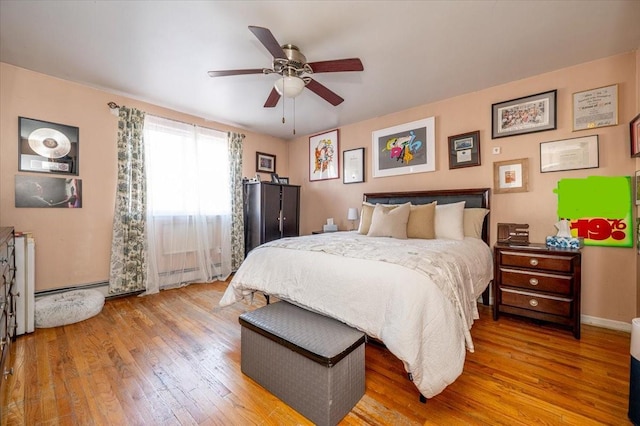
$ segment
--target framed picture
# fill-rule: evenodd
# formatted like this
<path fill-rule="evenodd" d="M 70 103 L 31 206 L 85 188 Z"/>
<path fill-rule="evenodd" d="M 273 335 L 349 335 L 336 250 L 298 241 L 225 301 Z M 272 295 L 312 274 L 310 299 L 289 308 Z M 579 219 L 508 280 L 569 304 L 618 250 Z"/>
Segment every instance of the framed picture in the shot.
<path fill-rule="evenodd" d="M 82 183 L 81 179 L 73 178 L 65 178 L 45 176 L 15 175 L 15 208 L 82 208 Z"/>
<path fill-rule="evenodd" d="M 640 205 L 640 171 L 636 171 L 635 176 L 635 205 Z M 638 232 L 640 233 L 640 229 Z"/>
<path fill-rule="evenodd" d="M 77 175 L 79 171 L 79 128 L 71 126 L 23 117 L 19 117 L 19 170 L 22 171 Z"/>
<path fill-rule="evenodd" d="M 631 157 L 640 157 L 640 113 L 630 122 L 630 137 L 631 153 Z"/>
<path fill-rule="evenodd" d="M 279 176 L 275 173 L 271 173 L 270 178 L 271 176 L 271 183 L 280 183 L 279 178 Z"/>
<path fill-rule="evenodd" d="M 364 148 L 356 148 L 358 149 L 347 150 L 343 151 L 343 183 L 347 184 L 352 183 L 359 183 L 364 182 Z"/>
<path fill-rule="evenodd" d="M 289 177 L 278 177 L 278 182 L 281 184 L 289 184 Z"/>
<path fill-rule="evenodd" d="M 372 150 L 373 178 L 415 173 L 435 171 L 435 117 L 424 119 L 372 132 Z"/>
<path fill-rule="evenodd" d="M 339 178 L 339 131 L 337 129 L 309 137 L 309 177 L 310 181 L 333 179 Z"/>
<path fill-rule="evenodd" d="M 557 129 L 557 124 L 556 120 L 557 114 L 557 90 L 554 90 L 498 103 L 492 104 L 492 139 Z"/>
<path fill-rule="evenodd" d="M 607 86 L 580 92 L 573 93 L 573 131 L 583 130 L 616 125 L 618 124 L 618 84 Z"/>
<path fill-rule="evenodd" d="M 494 193 L 503 193 L 524 192 L 528 192 L 528 158 L 518 159 L 498 162 L 494 162 Z"/>
<path fill-rule="evenodd" d="M 275 173 L 276 169 L 276 156 L 269 154 L 260 152 L 256 152 L 256 171 L 258 172 L 271 173 Z"/>
<path fill-rule="evenodd" d="M 540 143 L 540 173 L 550 172 L 594 168 L 599 168 L 599 150 L 598 135 Z"/>
<path fill-rule="evenodd" d="M 477 166 L 481 165 L 480 146 L 480 131 L 476 131 L 448 137 L 449 145 L 449 169 Z"/>

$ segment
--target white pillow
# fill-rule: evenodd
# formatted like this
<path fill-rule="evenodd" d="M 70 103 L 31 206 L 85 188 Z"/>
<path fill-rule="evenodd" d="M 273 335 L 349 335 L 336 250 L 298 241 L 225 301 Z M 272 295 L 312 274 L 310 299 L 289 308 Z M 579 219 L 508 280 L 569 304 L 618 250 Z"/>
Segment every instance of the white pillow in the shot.
<path fill-rule="evenodd" d="M 367 236 L 376 237 L 389 237 L 401 239 L 407 239 L 407 224 L 409 217 L 411 204 L 407 203 L 396 207 L 389 207 L 381 205 L 376 205 L 373 212 L 371 224 Z"/>
<path fill-rule="evenodd" d="M 440 204 L 436 205 L 435 224 L 435 235 L 437 239 L 445 239 L 464 240 L 464 226 L 463 222 L 465 201 L 460 202 L 447 204 Z"/>
<path fill-rule="evenodd" d="M 358 230 L 359 234 L 367 235 L 370 227 L 374 208 L 377 204 L 372 204 L 367 202 L 363 202 L 361 210 L 360 219 Z M 397 204 L 378 204 L 387 207 L 397 207 Z"/>
<path fill-rule="evenodd" d="M 465 208 L 463 220 L 464 234 L 467 237 L 471 237 L 481 239 L 482 237 L 482 230 L 485 216 L 489 213 L 489 210 L 484 208 Z"/>

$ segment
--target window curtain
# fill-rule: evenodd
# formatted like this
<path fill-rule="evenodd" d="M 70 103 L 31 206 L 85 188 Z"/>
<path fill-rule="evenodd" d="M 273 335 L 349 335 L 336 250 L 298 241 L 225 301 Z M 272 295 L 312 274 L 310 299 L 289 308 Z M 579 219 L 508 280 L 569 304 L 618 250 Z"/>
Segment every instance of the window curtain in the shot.
<path fill-rule="evenodd" d="M 134 108 L 120 107 L 119 112 L 117 145 L 118 159 L 118 170 L 110 265 L 109 294 L 116 294 L 139 291 L 145 289 L 147 270 L 146 235 L 146 190 L 143 133 L 145 113 Z"/>
<path fill-rule="evenodd" d="M 244 258 L 245 245 L 244 238 L 244 222 L 243 193 L 242 174 L 243 170 L 242 159 L 242 146 L 245 135 L 239 133 L 229 132 L 227 136 L 228 141 L 229 159 L 231 202 L 231 263 L 232 271 L 237 271 Z"/>
<path fill-rule="evenodd" d="M 231 273 L 232 244 L 231 229 L 232 224 L 228 142 L 225 133 L 158 117 L 147 115 L 145 120 L 144 135 L 146 154 L 148 199 L 147 220 L 149 263 L 149 271 L 146 294 L 156 293 L 161 289 L 183 286 L 193 282 L 207 282 L 226 279 Z"/>

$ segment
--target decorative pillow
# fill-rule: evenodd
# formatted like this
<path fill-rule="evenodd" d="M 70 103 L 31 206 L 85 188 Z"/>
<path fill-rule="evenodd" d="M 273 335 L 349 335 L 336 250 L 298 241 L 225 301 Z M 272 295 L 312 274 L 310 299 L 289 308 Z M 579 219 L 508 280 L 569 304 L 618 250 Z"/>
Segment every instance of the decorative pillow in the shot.
<path fill-rule="evenodd" d="M 435 236 L 439 239 L 445 239 L 464 240 L 463 212 L 466 201 L 447 204 L 437 205 L 435 211 Z"/>
<path fill-rule="evenodd" d="M 463 219 L 464 236 L 482 239 L 482 232 L 483 224 L 485 216 L 489 213 L 489 210 L 484 208 L 464 208 Z"/>
<path fill-rule="evenodd" d="M 373 212 L 376 205 L 367 202 L 363 202 L 361 211 L 360 220 L 358 231 L 360 234 L 367 235 L 370 229 Z M 399 205 L 383 204 L 379 204 L 385 207 L 390 207 L 394 208 Z"/>
<path fill-rule="evenodd" d="M 380 205 L 376 205 L 372 217 L 371 225 L 367 236 L 376 237 L 389 237 L 401 239 L 407 239 L 407 224 L 409 217 L 411 204 L 407 203 L 396 207 Z"/>
<path fill-rule="evenodd" d="M 419 205 L 411 205 L 409 217 L 407 225 L 407 238 L 435 239 L 435 215 L 436 203 L 435 201 L 429 204 Z"/>

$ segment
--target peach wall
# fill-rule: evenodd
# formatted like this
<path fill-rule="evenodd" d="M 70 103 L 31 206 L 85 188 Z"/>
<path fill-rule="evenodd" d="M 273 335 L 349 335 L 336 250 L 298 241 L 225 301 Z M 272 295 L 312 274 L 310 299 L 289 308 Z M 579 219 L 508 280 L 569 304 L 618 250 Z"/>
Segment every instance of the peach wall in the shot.
<path fill-rule="evenodd" d="M 108 281 L 112 222 L 115 199 L 117 116 L 111 115 L 106 102 L 113 101 L 118 104 L 138 108 L 157 115 L 224 131 L 236 130 L 245 133 L 243 170 L 245 176 L 255 176 L 255 154 L 257 150 L 274 154 L 277 158 L 278 173 L 288 174 L 288 148 L 286 142 L 279 139 L 237 129 L 149 104 L 15 67 L 0 62 L 0 223 L 4 226 L 14 226 L 16 230 L 33 232 L 36 240 L 36 291 Z M 18 171 L 18 116 L 37 119 L 79 127 L 79 177 L 83 185 L 83 207 L 79 209 L 14 208 L 14 175 L 27 173 Z"/>
<path fill-rule="evenodd" d="M 530 191 L 525 193 L 493 194 L 491 198 L 491 238 L 494 243 L 497 222 L 517 222 L 530 224 L 530 240 L 543 243 L 545 236 L 555 234 L 557 198 L 553 191 L 560 178 L 581 178 L 593 175 L 616 176 L 633 176 L 637 162 L 629 156 L 628 123 L 637 111 L 637 52 L 624 54 L 541 75 L 346 126 L 340 128 L 340 157 L 345 149 L 365 147 L 365 183 L 344 185 L 341 179 L 309 183 L 308 168 L 296 166 L 308 164 L 308 137 L 300 137 L 290 142 L 291 181 L 302 185 L 301 196 L 301 232 L 308 234 L 322 226 L 327 217 L 333 217 L 342 229 L 349 229 L 346 217 L 348 207 L 360 206 L 363 192 L 478 187 L 493 187 L 493 161 L 529 158 Z M 589 246 L 583 251 L 582 315 L 627 322 L 636 315 L 637 286 L 636 279 L 636 250 L 629 248 L 607 248 Z M 436 118 L 436 172 L 372 179 L 371 132 L 377 130 L 431 116 Z M 558 115 L 557 130 L 491 140 L 491 104 L 554 89 L 558 90 Z M 596 169 L 540 174 L 539 169 L 539 142 L 599 134 L 600 167 Z M 572 133 L 572 92 L 619 83 L 619 125 Z M 449 170 L 447 152 L 448 136 L 480 130 L 482 165 L 477 167 Z M 491 154 L 494 147 L 501 147 L 500 155 Z"/>

